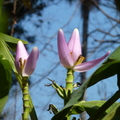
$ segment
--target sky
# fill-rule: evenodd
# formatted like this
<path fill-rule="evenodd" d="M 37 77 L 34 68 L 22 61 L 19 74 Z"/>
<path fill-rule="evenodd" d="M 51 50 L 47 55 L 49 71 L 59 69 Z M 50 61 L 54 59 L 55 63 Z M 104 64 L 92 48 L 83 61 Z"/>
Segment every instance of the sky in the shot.
<path fill-rule="evenodd" d="M 80 10 L 80 7 L 77 2 L 73 2 L 73 4 L 69 4 L 64 1 L 62 1 L 58 3 L 60 4 L 54 4 L 47 7 L 43 10 L 42 15 L 43 16 L 37 16 L 33 14 L 31 18 L 28 15 L 25 19 L 21 24 L 24 28 L 26 31 L 30 31 L 25 35 L 36 35 L 36 39 L 35 44 L 30 43 L 29 45 L 28 43 L 29 53 L 34 46 L 35 46 L 39 48 L 40 52 L 40 54 L 36 69 L 30 79 L 31 80 L 30 93 L 37 112 L 38 118 L 40 120 L 47 120 L 52 118 L 53 114 L 51 114 L 47 111 L 49 104 L 54 104 L 58 107 L 59 111 L 63 106 L 63 100 L 56 94 L 55 90 L 51 87 L 47 87 L 44 85 L 52 83 L 46 78 L 49 78 L 53 80 L 54 80 L 60 85 L 64 86 L 65 84 L 66 73 L 66 69 L 60 64 L 57 52 L 57 35 L 58 29 L 62 28 L 64 30 L 67 41 L 70 37 L 72 32 L 75 28 L 78 28 L 80 33 L 81 41 L 82 39 L 82 22 L 83 22 Z M 118 90 L 116 83 L 116 76 L 110 78 L 100 82 L 87 89 L 87 101 L 100 100 L 108 99 L 113 94 Z M 19 114 L 17 115 L 14 114 L 14 119 L 19 120 L 22 110 L 21 106 L 22 104 L 22 98 L 20 101 L 21 94 L 20 89 L 18 83 L 16 88 L 16 86 L 14 86 L 11 90 L 11 94 L 13 92 L 12 91 L 16 91 L 10 98 L 6 106 L 5 107 L 4 111 L 8 111 L 12 118 L 12 116 L 13 112 Z M 108 21 L 108 20 L 101 12 L 96 9 L 95 9 L 90 13 L 89 32 L 90 32 L 98 28 L 102 30 L 108 31 L 111 27 L 110 24 L 114 24 L 114 22 Z M 95 32 L 89 36 L 89 41 L 88 48 L 93 49 L 93 47 L 98 45 L 100 44 L 96 42 L 92 39 L 96 38 L 98 40 L 105 39 L 109 39 L 110 37 L 111 36 L 106 36 L 98 31 Z M 120 45 L 115 45 L 111 47 L 106 47 L 106 49 L 98 49 L 93 53 L 95 54 L 88 53 L 87 61 L 92 60 L 96 58 L 98 58 L 105 54 L 108 50 L 115 51 L 113 50 L 119 46 Z M 97 69 L 100 64 L 95 67 L 87 72 L 87 77 L 88 77 Z M 114 12 L 114 10 L 110 10 L 105 7 L 106 6 L 101 7 L 105 12 L 109 14 Z M 43 20 L 44 21 L 41 27 L 36 27 L 35 24 L 39 24 L 39 20 Z M 75 82 L 80 80 L 77 76 L 80 74 L 76 72 L 75 75 Z M 115 32 L 114 28 L 110 33 L 115 34 L 117 30 Z M 21 39 L 25 40 L 25 36 L 24 34 L 21 38 Z M 8 114 L 5 120 L 9 120 Z M 116 13 L 111 16 L 116 17 Z M 12 107 L 17 108 L 12 110 L 11 109 Z M 52 73 L 51 70 L 55 70 Z M 12 96 L 16 96 L 17 97 L 12 97 Z M 104 44 L 103 47 L 105 46 Z"/>

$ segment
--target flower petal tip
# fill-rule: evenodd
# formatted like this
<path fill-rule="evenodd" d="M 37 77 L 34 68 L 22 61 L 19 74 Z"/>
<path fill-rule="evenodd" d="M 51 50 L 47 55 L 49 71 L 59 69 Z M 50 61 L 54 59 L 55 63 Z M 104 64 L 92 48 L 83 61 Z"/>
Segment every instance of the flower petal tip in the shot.
<path fill-rule="evenodd" d="M 63 30 L 61 28 L 57 31 L 62 32 Z"/>
<path fill-rule="evenodd" d="M 76 28 L 73 30 L 78 31 L 78 28 Z"/>
<path fill-rule="evenodd" d="M 79 36 L 79 32 L 78 28 L 75 28 L 73 32 L 73 35 L 75 35 Z M 79 37 L 78 39 L 80 39 Z"/>
<path fill-rule="evenodd" d="M 58 36 L 64 36 L 64 33 L 62 29 L 59 29 L 58 32 Z"/>
<path fill-rule="evenodd" d="M 38 48 L 36 47 L 32 48 L 35 50 L 38 50 Z"/>
<path fill-rule="evenodd" d="M 18 44 L 22 44 L 21 43 L 23 44 L 24 43 L 20 40 L 19 39 Z"/>
<path fill-rule="evenodd" d="M 111 52 L 110 49 L 106 54 L 107 57 Z"/>

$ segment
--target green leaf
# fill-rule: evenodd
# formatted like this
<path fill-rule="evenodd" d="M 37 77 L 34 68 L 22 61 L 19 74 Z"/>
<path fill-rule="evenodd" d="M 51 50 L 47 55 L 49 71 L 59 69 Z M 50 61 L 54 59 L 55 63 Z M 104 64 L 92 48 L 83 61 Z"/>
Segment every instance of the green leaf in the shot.
<path fill-rule="evenodd" d="M 14 59 L 7 46 L 3 38 L 0 36 L 0 55 L 2 55 L 8 60 L 9 60 L 11 67 L 11 68 L 15 73 L 16 71 L 16 69 L 14 65 Z"/>
<path fill-rule="evenodd" d="M 120 120 L 120 103 L 112 109 L 111 110 L 102 120 Z"/>
<path fill-rule="evenodd" d="M 85 111 L 91 116 L 92 114 L 93 116 L 96 111 L 97 110 L 107 101 L 92 101 L 84 102 L 86 101 L 82 101 L 78 103 L 73 105 L 73 106 L 69 112 L 68 114 L 70 115 L 75 114 L 79 114 L 83 112 L 84 111 Z M 120 103 L 116 102 L 111 106 L 110 107 L 110 108 L 106 110 L 106 115 L 108 113 L 115 107 Z"/>
<path fill-rule="evenodd" d="M 68 111 L 68 115 L 77 114 L 79 114 L 85 111 L 84 104 L 85 102 L 86 107 L 88 102 L 82 101 L 81 101 L 78 103 L 73 105 L 69 112 Z M 89 104 L 88 105 L 89 107 Z"/>
<path fill-rule="evenodd" d="M 6 95 L 6 96 L 0 99 L 0 114 L 1 114 L 3 109 L 5 105 L 7 100 L 8 100 L 8 95 Z"/>
<path fill-rule="evenodd" d="M 0 17 L 1 19 L 2 7 L 3 0 L 0 0 Z"/>
<path fill-rule="evenodd" d="M 5 104 L 7 100 L 8 95 L 11 84 L 12 72 L 10 64 L 8 60 L 2 56 L 0 54 L 0 113 L 1 113 Z"/>
<path fill-rule="evenodd" d="M 84 111 L 85 111 L 90 115 L 88 116 L 93 116 L 91 115 L 95 116 L 95 112 L 107 101 L 93 101 L 83 102 L 83 101 L 79 103 L 74 105 L 73 106 L 70 110 L 68 114 L 70 115 L 75 114 L 79 114 L 83 112 Z M 111 108 L 109 108 L 102 114 L 102 118 L 99 119 L 102 120 L 113 120 L 114 117 L 114 120 L 119 120 L 120 118 L 120 113 L 119 115 L 120 111 L 120 103 L 116 102 L 114 104 L 109 107 Z M 95 120 L 94 118 L 93 120 Z"/>
<path fill-rule="evenodd" d="M 0 16 L 0 32 L 3 32 L 3 33 L 9 33 L 9 31 L 10 30 L 9 28 L 12 21 L 11 21 L 12 20 L 12 12 L 9 10 L 9 8 L 4 6 L 2 8 L 1 16 Z M 9 30 L 8 29 L 9 29 Z"/>
<path fill-rule="evenodd" d="M 120 91 L 118 90 L 113 96 L 102 105 L 99 109 L 94 112 L 94 114 L 90 116 L 89 120 L 96 120 L 99 119 L 97 118 L 102 119 L 103 115 L 104 115 L 106 110 L 112 106 L 115 102 L 117 100 L 120 98 Z"/>
<path fill-rule="evenodd" d="M 68 112 L 72 107 L 73 105 L 78 103 L 82 100 L 85 90 L 89 87 L 102 80 L 109 77 L 114 75 L 117 74 L 118 67 L 120 63 L 120 47 L 118 47 L 108 58 L 91 76 L 79 87 L 77 91 L 75 91 L 71 98 L 64 108 L 53 117 L 52 120 L 61 119 L 61 120 L 64 119 Z M 63 115 L 64 113 L 64 117 Z"/>
<path fill-rule="evenodd" d="M 17 44 L 19 40 L 20 41 L 21 40 L 24 44 L 28 44 L 28 42 L 14 37 L 1 33 L 0 34 L 0 35 L 5 42 Z"/>
<path fill-rule="evenodd" d="M 24 44 L 28 44 L 28 42 L 14 37 L 12 37 L 8 35 L 1 33 L 0 34 L 1 38 L 7 43 L 9 48 L 14 51 L 16 51 L 16 44 L 19 43 L 17 42 L 21 40 Z"/>

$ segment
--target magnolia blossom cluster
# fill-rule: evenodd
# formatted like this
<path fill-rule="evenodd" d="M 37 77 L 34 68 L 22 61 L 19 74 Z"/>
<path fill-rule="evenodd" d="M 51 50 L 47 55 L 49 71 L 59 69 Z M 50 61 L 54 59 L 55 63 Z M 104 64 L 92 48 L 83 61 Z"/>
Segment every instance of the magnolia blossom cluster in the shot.
<path fill-rule="evenodd" d="M 82 57 L 82 52 L 81 47 L 80 38 L 78 29 L 74 29 L 74 30 L 68 43 L 67 44 L 65 37 L 64 38 L 64 33 L 61 28 L 60 30 L 59 28 L 58 35 L 58 53 L 60 61 L 64 67 L 68 69 L 72 69 L 73 71 L 84 72 L 92 68 L 102 61 L 104 59 L 109 55 L 110 51 L 109 51 L 103 56 L 97 59 L 87 62 L 82 63 L 84 59 L 83 55 Z M 20 75 L 25 76 L 30 76 L 33 72 L 36 66 L 37 61 L 39 56 L 39 51 L 37 47 L 34 47 L 29 55 L 24 45 L 20 40 L 17 45 L 16 53 L 15 64 L 17 70 Z"/>

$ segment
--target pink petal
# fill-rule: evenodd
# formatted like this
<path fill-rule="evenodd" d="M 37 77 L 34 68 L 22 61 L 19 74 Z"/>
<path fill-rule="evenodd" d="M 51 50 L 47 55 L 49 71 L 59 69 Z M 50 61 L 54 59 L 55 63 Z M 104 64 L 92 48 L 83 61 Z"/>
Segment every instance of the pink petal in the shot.
<path fill-rule="evenodd" d="M 67 44 L 65 39 L 64 34 L 61 28 L 58 32 L 58 52 L 60 61 L 64 67 L 69 68 L 72 66 L 73 66 L 74 63 L 70 54 L 70 52 Z"/>
<path fill-rule="evenodd" d="M 28 54 L 24 45 L 22 42 L 23 41 L 18 41 L 17 47 L 16 50 L 15 65 L 18 72 L 21 74 L 20 64 L 19 60 L 20 60 L 21 57 L 23 59 L 21 60 L 26 59 L 28 58 Z"/>
<path fill-rule="evenodd" d="M 37 47 L 34 47 L 31 52 L 26 62 L 26 64 L 22 73 L 22 76 L 30 76 L 33 72 L 36 67 L 37 60 L 39 56 L 39 51 Z"/>
<path fill-rule="evenodd" d="M 80 72 L 84 72 L 92 68 L 98 64 L 110 54 L 110 51 L 108 51 L 105 55 L 100 58 L 96 59 L 91 61 L 85 62 L 74 67 L 74 70 Z"/>
<path fill-rule="evenodd" d="M 78 29 L 74 29 L 74 30 L 68 43 L 68 46 L 71 53 L 72 51 L 72 55 L 74 62 L 75 63 L 78 58 L 82 53 L 81 50 L 81 46 L 79 33 Z"/>

